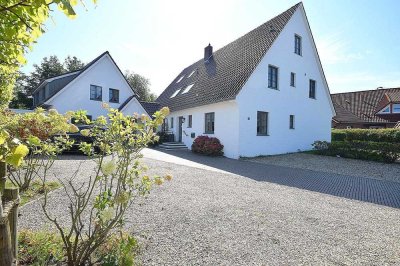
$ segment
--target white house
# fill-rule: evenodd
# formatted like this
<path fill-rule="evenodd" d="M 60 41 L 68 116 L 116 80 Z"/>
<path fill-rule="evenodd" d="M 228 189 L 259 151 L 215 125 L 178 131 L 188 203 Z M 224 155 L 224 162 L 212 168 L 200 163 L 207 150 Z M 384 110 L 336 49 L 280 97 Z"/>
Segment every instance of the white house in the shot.
<path fill-rule="evenodd" d="M 176 141 L 180 141 L 190 148 L 195 137 L 202 135 L 217 137 L 224 146 L 225 156 L 232 158 L 279 154 L 311 149 L 311 144 L 317 140 L 330 141 L 331 129 L 331 120 L 335 113 L 328 87 L 303 5 L 299 3 L 272 19 L 229 44 L 214 52 L 211 45 L 205 48 L 204 58 L 187 67 L 180 73 L 157 99 L 161 106 L 168 106 L 171 112 L 168 118 L 168 130 L 173 132 Z"/>
<path fill-rule="evenodd" d="M 109 53 L 105 52 L 89 63 L 82 69 L 74 72 L 68 73 L 42 81 L 36 89 L 32 93 L 34 101 L 34 107 L 41 106 L 48 108 L 50 106 L 62 113 L 72 110 L 87 110 L 89 117 L 93 119 L 101 115 L 106 115 L 108 111 L 101 106 L 103 102 L 108 103 L 110 107 L 121 110 L 123 113 L 132 115 L 134 113 L 150 115 L 139 101 L 133 88 L 131 88 L 121 71 Z"/>

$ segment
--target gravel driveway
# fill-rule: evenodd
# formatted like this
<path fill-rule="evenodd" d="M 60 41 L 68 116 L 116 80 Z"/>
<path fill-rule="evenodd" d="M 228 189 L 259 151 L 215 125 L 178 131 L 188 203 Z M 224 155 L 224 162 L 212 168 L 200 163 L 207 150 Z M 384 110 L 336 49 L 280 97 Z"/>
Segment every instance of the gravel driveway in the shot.
<path fill-rule="evenodd" d="M 323 194 L 267 182 L 261 182 L 239 175 L 191 167 L 144 158 L 143 160 L 151 169 L 150 174 L 171 173 L 175 176 L 172 181 L 154 189 L 148 198 L 135 205 L 130 210 L 126 225 L 127 229 L 137 236 L 142 246 L 142 251 L 139 259 L 142 265 L 318 265 L 400 265 L 400 210 L 393 208 Z M 21 208 L 21 227 L 38 229 L 47 227 L 41 214 L 38 202 L 34 202 Z M 85 180 L 92 163 L 82 160 L 74 160 L 73 156 L 68 160 L 58 160 L 53 171 L 72 172 L 70 165 L 82 163 L 83 168 L 80 177 Z M 62 221 L 69 217 L 65 211 L 65 195 L 60 191 L 51 195 L 51 205 L 55 215 Z"/>

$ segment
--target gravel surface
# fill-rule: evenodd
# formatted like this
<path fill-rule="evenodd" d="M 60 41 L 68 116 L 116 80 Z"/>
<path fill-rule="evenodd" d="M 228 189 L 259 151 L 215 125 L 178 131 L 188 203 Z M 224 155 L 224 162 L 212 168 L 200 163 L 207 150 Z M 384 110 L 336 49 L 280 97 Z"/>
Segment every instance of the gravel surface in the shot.
<path fill-rule="evenodd" d="M 144 158 L 143 160 L 151 169 L 150 174 L 160 174 L 171 173 L 175 176 L 172 181 L 154 189 L 149 197 L 140 201 L 129 210 L 126 225 L 127 229 L 139 239 L 142 249 L 139 260 L 142 265 L 339 265 L 400 265 L 400 210 L 373 204 L 336 197 L 266 182 L 260 182 L 238 175 L 218 172 L 158 161 Z M 38 201 L 21 207 L 21 228 L 42 229 L 48 227 L 41 213 Z M 89 161 L 75 160 L 72 155 L 68 160 L 58 160 L 53 170 L 57 173 L 63 172 L 71 173 L 74 165 L 84 162 L 77 183 L 86 179 L 93 164 Z M 60 221 L 66 224 L 69 217 L 65 211 L 65 196 L 61 189 L 51 194 L 51 208 Z M 57 174 L 61 178 L 66 175 Z"/>
<path fill-rule="evenodd" d="M 302 153 L 292 153 L 292 154 L 247 158 L 243 159 L 243 160 L 267 164 L 312 170 L 346 175 L 372 178 L 376 179 L 400 182 L 400 163 L 390 164 L 376 162 L 351 159 Z"/>

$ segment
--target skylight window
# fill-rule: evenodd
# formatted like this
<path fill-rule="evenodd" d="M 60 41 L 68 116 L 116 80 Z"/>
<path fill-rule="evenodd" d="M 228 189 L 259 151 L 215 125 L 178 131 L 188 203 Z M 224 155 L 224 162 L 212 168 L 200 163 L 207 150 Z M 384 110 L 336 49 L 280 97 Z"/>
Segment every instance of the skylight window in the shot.
<path fill-rule="evenodd" d="M 182 89 L 177 89 L 179 90 L 176 90 L 172 96 L 169 98 L 172 98 L 176 96 L 180 91 Z"/>
<path fill-rule="evenodd" d="M 191 84 L 191 85 L 186 86 L 182 93 L 183 94 L 189 92 L 189 91 L 193 86 L 195 84 Z"/>
<path fill-rule="evenodd" d="M 188 78 L 190 78 L 196 71 L 197 70 L 193 70 L 187 77 Z"/>
<path fill-rule="evenodd" d="M 184 75 L 182 75 L 178 80 L 176 83 L 179 83 L 184 77 Z"/>

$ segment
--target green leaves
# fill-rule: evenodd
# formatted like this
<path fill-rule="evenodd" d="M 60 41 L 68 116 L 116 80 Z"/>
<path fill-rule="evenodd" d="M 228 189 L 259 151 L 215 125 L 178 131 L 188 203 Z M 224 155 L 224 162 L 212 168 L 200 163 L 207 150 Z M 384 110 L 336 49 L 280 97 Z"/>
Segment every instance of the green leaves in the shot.
<path fill-rule="evenodd" d="M 29 153 L 29 150 L 26 145 L 20 144 L 19 145 L 11 150 L 11 153 L 6 156 L 5 161 L 7 163 L 15 167 L 19 167 L 20 166 L 22 162 L 24 157 Z"/>
<path fill-rule="evenodd" d="M 72 18 L 76 17 L 76 13 L 74 7 L 78 4 L 78 0 L 28 0 L 24 1 L 18 0 L 0 0 L 0 92 L 0 108 L 7 106 L 12 97 L 12 91 L 16 78 L 16 74 L 20 66 L 26 64 L 25 53 L 31 49 L 32 45 L 44 32 L 44 25 L 50 14 L 54 9 L 52 6 L 53 2 L 67 17 Z M 93 0 L 91 1 L 96 4 L 97 1 Z"/>

